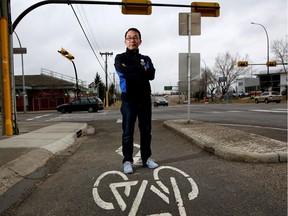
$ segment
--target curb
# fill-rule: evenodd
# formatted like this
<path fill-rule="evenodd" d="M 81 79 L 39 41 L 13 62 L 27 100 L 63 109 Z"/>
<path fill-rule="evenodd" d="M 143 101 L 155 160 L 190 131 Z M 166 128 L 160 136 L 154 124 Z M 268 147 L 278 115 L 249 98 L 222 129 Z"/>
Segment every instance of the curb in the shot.
<path fill-rule="evenodd" d="M 72 132 L 68 132 L 67 135 L 60 139 L 49 144 L 43 146 L 39 148 L 35 148 L 27 153 L 3 165 L 0 169 L 0 197 L 11 188 L 18 183 L 25 179 L 25 177 L 31 174 L 41 167 L 45 166 L 48 160 L 52 158 L 54 155 L 58 154 L 69 147 L 72 146 L 76 139 L 86 132 L 88 127 L 87 123 L 83 123 L 80 128 Z M 56 132 L 49 131 L 46 133 L 51 133 L 51 135 Z M 37 131 L 34 132 L 37 133 Z"/>
<path fill-rule="evenodd" d="M 195 144 L 206 151 L 211 153 L 224 159 L 236 161 L 258 163 L 256 162 L 267 163 L 287 163 L 287 151 L 278 151 L 278 149 L 267 152 L 260 152 L 262 153 L 256 152 L 251 150 L 251 151 L 236 150 L 231 147 L 229 149 L 229 143 L 222 143 L 222 145 L 217 145 L 216 138 L 212 137 L 206 136 L 201 133 L 201 137 L 193 136 L 192 132 L 189 133 L 189 130 L 180 126 L 180 127 L 176 124 L 183 124 L 186 122 L 182 120 L 172 120 L 166 121 L 163 124 L 165 127 L 173 131 L 179 135 Z M 205 123 L 197 121 L 197 124 L 201 124 L 201 128 L 205 129 L 205 125 L 209 126 L 209 130 L 211 130 L 211 126 L 218 129 L 224 127 L 209 123 Z M 263 138 L 254 134 L 246 133 L 249 139 L 251 139 L 251 144 L 255 136 Z M 282 144 L 282 142 L 275 140 L 270 139 L 272 143 L 272 141 Z M 237 132 L 239 130 L 232 129 L 228 129 L 233 132 L 233 131 Z M 237 146 L 241 146 L 240 140 Z M 253 143 L 253 148 L 255 148 L 255 143 Z M 260 143 L 256 145 L 260 147 Z M 193 130 L 193 127 L 188 129 Z M 263 139 L 267 139 L 264 136 Z M 216 131 L 219 132 L 219 130 Z M 225 134 L 222 135 L 225 136 Z"/>

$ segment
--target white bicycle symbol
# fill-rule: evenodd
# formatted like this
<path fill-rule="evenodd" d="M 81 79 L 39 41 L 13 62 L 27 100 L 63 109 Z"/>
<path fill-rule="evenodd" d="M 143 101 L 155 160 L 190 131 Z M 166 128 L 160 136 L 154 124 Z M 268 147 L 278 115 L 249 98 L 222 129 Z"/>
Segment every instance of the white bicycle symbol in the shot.
<path fill-rule="evenodd" d="M 115 198 L 117 203 L 122 211 L 126 210 L 127 206 L 118 189 L 124 187 L 124 193 L 128 198 L 131 191 L 131 187 L 137 185 L 139 181 L 130 181 L 126 175 L 119 171 L 107 171 L 99 176 L 94 184 L 92 192 L 94 200 L 99 207 L 106 210 L 112 210 L 116 208 L 112 202 L 104 201 L 101 197 L 99 193 L 99 186 L 102 180 L 106 177 L 110 175 L 116 175 L 120 176 L 123 180 L 122 182 L 110 183 L 109 186 Z M 160 198 L 169 205 L 170 201 L 168 196 L 170 193 L 168 187 L 164 185 L 162 181 L 160 181 L 159 176 L 159 172 L 166 169 L 175 171 L 179 173 L 185 177 L 188 181 L 191 186 L 191 191 L 187 195 L 189 202 L 197 197 L 199 192 L 198 187 L 194 180 L 187 174 L 181 170 L 177 168 L 170 166 L 159 166 L 153 173 L 154 179 L 157 185 L 155 187 L 153 184 L 150 186 L 150 190 L 160 197 Z M 144 194 L 146 190 L 148 184 L 148 180 L 143 180 L 138 191 L 128 215 L 129 216 L 136 216 Z M 175 178 L 170 176 L 170 181 L 173 189 L 174 195 L 178 208 L 180 216 L 187 216 L 186 212 L 179 188 Z M 172 214 L 168 212 L 164 213 L 149 215 L 146 216 L 172 216 Z"/>

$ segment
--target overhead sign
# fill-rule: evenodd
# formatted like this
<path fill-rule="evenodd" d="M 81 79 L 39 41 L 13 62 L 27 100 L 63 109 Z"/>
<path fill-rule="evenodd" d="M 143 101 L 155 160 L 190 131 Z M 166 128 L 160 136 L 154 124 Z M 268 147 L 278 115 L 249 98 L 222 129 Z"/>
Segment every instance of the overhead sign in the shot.
<path fill-rule="evenodd" d="M 190 22 L 191 28 L 191 35 L 201 35 L 201 14 L 199 13 L 191 13 L 191 24 Z M 189 13 L 179 13 L 179 34 L 180 36 L 185 35 L 189 35 L 188 28 L 189 27 L 188 20 Z"/>
<path fill-rule="evenodd" d="M 197 12 L 201 13 L 201 16 L 204 17 L 219 17 L 220 13 L 220 7 L 218 3 L 212 2 L 192 2 L 191 5 L 192 7 L 191 12 Z"/>
<path fill-rule="evenodd" d="M 26 54 L 27 52 L 27 48 L 13 48 L 13 54 Z"/>

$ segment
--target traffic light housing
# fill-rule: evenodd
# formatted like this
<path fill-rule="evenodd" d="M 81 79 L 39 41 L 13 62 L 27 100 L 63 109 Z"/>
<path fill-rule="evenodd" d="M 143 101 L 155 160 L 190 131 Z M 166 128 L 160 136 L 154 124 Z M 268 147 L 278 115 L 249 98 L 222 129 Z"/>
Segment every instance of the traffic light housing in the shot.
<path fill-rule="evenodd" d="M 72 54 L 68 53 L 68 55 L 66 57 L 71 61 L 73 61 L 74 60 L 74 56 Z"/>
<path fill-rule="evenodd" d="M 192 6 L 191 11 L 192 13 L 196 12 L 201 13 L 201 17 L 219 17 L 220 13 L 220 8 L 219 3 L 213 2 L 192 2 L 191 5 Z"/>
<path fill-rule="evenodd" d="M 267 67 L 273 67 L 277 66 L 277 62 L 275 61 L 268 61 L 266 64 Z"/>
<path fill-rule="evenodd" d="M 64 48 L 61 48 L 60 52 L 59 50 L 58 52 L 65 57 L 69 54 L 68 53 Z"/>
<path fill-rule="evenodd" d="M 125 14 L 143 15 L 151 15 L 152 11 L 151 1 L 147 0 L 122 0 L 122 13 Z"/>
<path fill-rule="evenodd" d="M 247 67 L 248 65 L 248 61 L 238 61 L 237 65 L 239 66 L 237 67 Z"/>
<path fill-rule="evenodd" d="M 75 59 L 74 56 L 63 48 L 62 47 L 60 51 L 58 50 L 59 53 L 63 56 L 67 58 L 68 60 L 73 61 Z"/>

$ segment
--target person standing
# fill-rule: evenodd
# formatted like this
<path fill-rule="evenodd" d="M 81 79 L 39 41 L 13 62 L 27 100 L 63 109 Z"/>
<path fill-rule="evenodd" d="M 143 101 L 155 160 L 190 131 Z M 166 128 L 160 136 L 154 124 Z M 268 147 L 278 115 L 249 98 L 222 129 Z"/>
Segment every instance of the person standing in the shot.
<path fill-rule="evenodd" d="M 139 47 L 142 43 L 140 30 L 134 28 L 129 28 L 125 34 L 125 38 L 126 52 L 116 55 L 115 60 L 115 68 L 120 80 L 121 97 L 122 101 L 121 109 L 122 119 L 122 141 L 123 163 L 124 174 L 133 173 L 133 154 L 134 130 L 137 117 L 138 119 L 138 125 L 140 132 L 140 149 L 143 166 L 153 169 L 158 167 L 158 164 L 153 161 L 150 157 L 152 155 L 151 148 L 151 123 L 152 115 L 151 92 L 150 80 L 153 80 L 155 76 L 155 69 L 149 56 L 146 56 L 139 53 Z"/>

